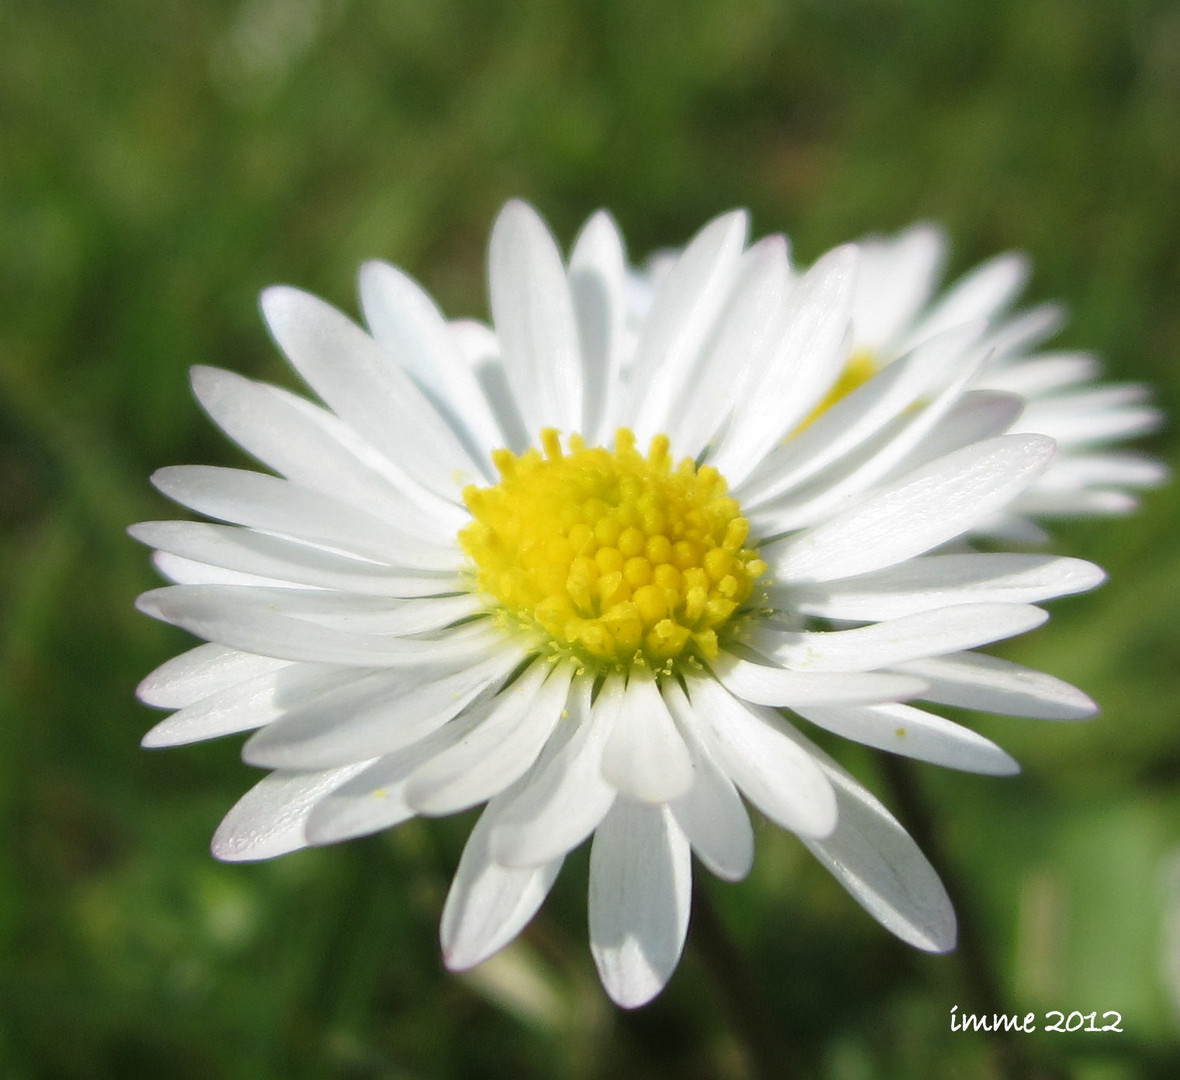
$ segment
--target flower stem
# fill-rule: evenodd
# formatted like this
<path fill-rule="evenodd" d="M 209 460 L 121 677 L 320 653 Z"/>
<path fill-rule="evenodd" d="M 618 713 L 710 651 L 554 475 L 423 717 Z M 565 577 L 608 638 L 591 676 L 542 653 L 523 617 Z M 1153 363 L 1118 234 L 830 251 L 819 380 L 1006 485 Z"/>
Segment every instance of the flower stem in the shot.
<path fill-rule="evenodd" d="M 1015 1010 L 1007 1008 L 998 978 L 990 962 L 990 955 L 970 901 L 970 892 L 965 889 L 940 840 L 911 763 L 894 755 L 884 754 L 879 759 L 883 773 L 902 822 L 938 873 L 955 908 L 958 924 L 957 954 L 969 1011 L 986 1016 L 1007 1015 Z M 1015 1032 L 998 1030 L 991 1033 L 998 1076 L 1005 1080 L 1069 1080 L 1069 1074 L 1063 1067 L 1034 1060 Z"/>
<path fill-rule="evenodd" d="M 716 992 L 729 1019 L 731 1031 L 738 1040 L 746 1057 L 752 1080 L 788 1080 L 795 1075 L 788 1065 L 788 1056 L 777 1035 L 781 1028 L 774 1018 L 763 988 L 715 908 L 707 888 L 694 879 L 693 892 L 691 943 L 694 951 L 710 975 Z"/>

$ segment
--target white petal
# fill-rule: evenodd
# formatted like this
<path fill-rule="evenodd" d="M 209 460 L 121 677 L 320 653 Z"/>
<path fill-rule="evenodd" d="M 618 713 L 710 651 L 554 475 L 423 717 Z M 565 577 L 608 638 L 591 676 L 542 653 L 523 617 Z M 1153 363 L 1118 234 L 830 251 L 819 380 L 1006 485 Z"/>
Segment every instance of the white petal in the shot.
<path fill-rule="evenodd" d="M 797 710 L 804 718 L 834 733 L 870 746 L 946 767 L 987 775 L 1012 775 L 1019 771 L 1018 763 L 994 743 L 969 729 L 925 711 L 901 703 L 869 706 L 814 708 Z"/>
<path fill-rule="evenodd" d="M 450 748 L 475 729 L 485 712 L 477 706 L 414 742 L 383 755 L 318 802 L 306 821 L 305 836 L 308 843 L 320 845 L 334 843 L 390 828 L 416 815 L 406 799 L 406 790 L 409 779 L 422 764 Z"/>
<path fill-rule="evenodd" d="M 507 868 L 493 862 L 487 845 L 494 808 L 489 808 L 476 824 L 466 845 L 444 906 L 440 932 L 445 964 L 450 970 L 461 971 L 473 967 L 512 941 L 535 914 L 552 886 L 563 861 L 559 858 L 539 867 Z"/>
<path fill-rule="evenodd" d="M 334 548 L 391 565 L 398 565 L 424 569 L 455 570 L 462 560 L 457 548 L 449 543 L 431 544 L 341 501 L 289 481 L 261 473 L 211 466 L 174 466 L 161 469 L 152 475 L 152 483 L 168 497 L 204 515 Z"/>
<path fill-rule="evenodd" d="M 852 629 L 827 632 L 778 632 L 766 629 L 754 644 L 759 651 L 794 671 L 858 672 L 891 666 L 910 660 L 962 650 L 1019 634 L 1042 624 L 1049 616 L 1044 610 L 1030 605 L 1001 603 L 985 604 L 966 603 L 917 613 Z"/>
<path fill-rule="evenodd" d="M 1081 414 L 1106 414 L 1131 405 L 1139 405 L 1151 399 L 1151 389 L 1144 384 L 1136 383 L 1103 383 L 1096 385 L 1076 387 L 1055 394 L 1042 396 L 1030 404 L 1030 411 L 1047 416 L 1077 416 Z"/>
<path fill-rule="evenodd" d="M 318 627 L 400 637 L 450 629 L 481 610 L 479 600 L 470 594 L 408 599 L 345 593 L 341 591 L 286 586 L 222 585 L 181 585 L 149 591 L 141 598 L 147 606 L 158 608 L 179 616 L 219 608 L 224 612 L 253 612 L 311 623 Z"/>
<path fill-rule="evenodd" d="M 970 348 L 979 335 L 979 326 L 970 324 L 948 331 L 891 364 L 823 412 L 813 423 L 772 451 L 764 466 L 742 488 L 743 505 L 758 503 L 801 484 L 862 444 L 922 397 L 936 392 L 951 373 L 966 378 L 983 358 Z"/>
<path fill-rule="evenodd" d="M 685 727 L 691 725 L 719 767 L 760 811 L 778 824 L 802 836 L 823 836 L 829 834 L 836 824 L 836 802 L 829 783 L 808 752 L 800 744 L 800 737 L 773 711 L 739 701 L 709 678 L 697 678 L 687 681 L 691 712 L 679 715 Z"/>
<path fill-rule="evenodd" d="M 1152 487 L 1163 483 L 1169 476 L 1168 468 L 1160 461 L 1128 452 L 1115 451 L 1106 453 L 1083 454 L 1071 453 L 1058 459 L 1041 479 L 1038 486 L 1074 490 L 1093 484 L 1113 484 L 1137 487 Z"/>
<path fill-rule="evenodd" d="M 582 378 L 578 333 L 569 285 L 558 249 L 547 227 L 533 208 L 517 199 L 505 205 L 493 228 L 489 248 L 490 299 L 494 325 L 501 342 L 501 361 L 530 435 L 534 438 L 542 427 L 552 426 L 569 433 L 577 429 L 582 419 Z"/>
<path fill-rule="evenodd" d="M 443 630 L 481 611 L 483 605 L 470 593 L 418 599 L 403 599 L 347 593 L 336 590 L 247 586 L 181 586 L 170 591 L 169 602 L 178 610 L 190 596 L 200 605 L 220 601 L 227 608 L 253 609 L 287 617 L 303 619 L 327 627 L 387 635 L 410 635 Z"/>
<path fill-rule="evenodd" d="M 497 811 L 489 845 L 496 861 L 505 866 L 541 865 L 563 855 L 589 836 L 615 801 L 616 791 L 601 775 L 602 751 L 614 725 L 625 691 L 620 676 L 610 676 L 604 683 L 592 708 L 581 702 L 583 691 L 571 695 L 569 716 L 560 723 L 578 725 L 570 738 L 549 760 L 540 762 L 538 772 L 524 783 L 517 794 Z"/>
<path fill-rule="evenodd" d="M 683 739 L 669 714 L 652 674 L 645 669 L 633 668 L 622 701 L 619 715 L 603 751 L 602 776 L 621 794 L 644 803 L 663 803 L 686 793 L 693 781 L 692 761 Z"/>
<path fill-rule="evenodd" d="M 155 551 L 151 560 L 155 568 L 166 581 L 179 585 L 207 585 L 228 586 L 306 588 L 285 581 L 243 572 L 182 557 L 163 551 Z"/>
<path fill-rule="evenodd" d="M 970 364 L 933 399 L 919 408 L 911 407 L 868 442 L 858 447 L 842 461 L 799 491 L 788 493 L 746 515 L 762 536 L 775 536 L 822 520 L 844 507 L 895 472 L 944 420 L 973 374 L 974 368 Z"/>
<path fill-rule="evenodd" d="M 990 367 L 979 377 L 979 385 L 1028 397 L 1035 397 L 1056 389 L 1088 381 L 1100 375 L 1101 366 L 1097 358 L 1088 353 L 1070 352 L 1049 352 L 1001 366 Z"/>
<path fill-rule="evenodd" d="M 477 369 L 487 360 L 498 360 L 500 353 L 500 343 L 495 333 L 487 323 L 474 319 L 457 319 L 448 321 L 448 327 L 461 354 L 473 369 Z"/>
<path fill-rule="evenodd" d="M 994 361 L 998 366 L 1007 363 L 1020 364 L 1025 354 L 1053 335 L 1064 325 L 1066 312 L 1059 304 L 1046 303 L 1021 312 L 994 328 L 987 338 L 987 346 L 993 352 Z"/>
<path fill-rule="evenodd" d="M 333 767 L 364 758 L 386 754 L 421 739 L 459 714 L 481 695 L 492 690 L 505 679 L 519 658 L 509 652 L 458 670 L 430 665 L 415 669 L 384 670 L 371 674 L 358 673 L 341 693 L 288 703 L 287 714 L 252 737 L 243 748 L 243 757 L 249 763 L 265 767 L 304 770 Z"/>
<path fill-rule="evenodd" d="M 1041 432 L 1071 447 L 1090 447 L 1149 433 L 1159 427 L 1164 419 L 1161 410 L 1148 406 L 1131 407 L 1089 408 L 1080 403 L 1076 409 L 1067 404 L 1050 409 L 1047 401 L 1040 401 L 1029 407 L 1022 416 L 1017 426 L 1022 429 Z"/>
<path fill-rule="evenodd" d="M 298 484 L 327 495 L 395 523 L 419 535 L 436 535 L 450 523 L 448 517 L 431 516 L 391 482 L 388 468 L 382 476 L 369 467 L 340 437 L 340 420 L 302 398 L 274 386 L 249 380 L 230 372 L 198 365 L 191 370 L 192 384 L 198 400 L 223 431 L 264 464 Z"/>
<path fill-rule="evenodd" d="M 219 859 L 227 861 L 246 861 L 270 858 L 306 847 L 303 830 L 306 818 L 316 803 L 335 788 L 365 767 L 366 761 L 343 768 L 311 773 L 272 773 L 249 790 L 228 813 L 215 833 L 212 843 L 213 854 Z"/>
<path fill-rule="evenodd" d="M 1015 395 L 994 391 L 981 391 L 974 390 L 963 394 L 954 406 L 897 467 L 893 475 L 901 475 L 969 445 L 1009 432 L 1025 408 L 1025 400 Z"/>
<path fill-rule="evenodd" d="M 569 663 L 550 670 L 542 686 L 546 666 L 539 662 L 495 698 L 495 706 L 485 720 L 467 738 L 421 766 L 410 779 L 406 794 L 407 802 L 422 814 L 438 815 L 452 813 L 483 801 L 507 788 L 530 768 L 560 718 L 567 700 L 573 669 Z"/>
<path fill-rule="evenodd" d="M 142 745 L 146 747 L 175 746 L 260 727 L 278 718 L 294 699 L 318 694 L 355 678 L 355 669 L 343 669 L 307 664 L 285 666 L 227 688 L 184 707 L 156 725 L 143 737 Z"/>
<path fill-rule="evenodd" d="M 894 355 L 901 335 L 932 295 L 945 256 L 946 238 L 942 230 L 934 225 L 920 223 L 891 238 L 867 238 L 861 245 L 863 253 L 854 306 L 854 348 L 879 354 Z"/>
<path fill-rule="evenodd" d="M 239 527 L 192 521 L 152 521 L 130 526 L 128 533 L 142 542 L 182 558 L 208 564 L 242 574 L 302 585 L 342 590 L 346 592 L 391 597 L 431 596 L 459 592 L 464 586 L 458 577 L 431 572 L 410 572 Z"/>
<path fill-rule="evenodd" d="M 771 592 L 771 598 L 789 602 L 794 610 L 825 618 L 858 621 L 892 619 L 953 604 L 972 603 L 1028 603 L 1087 590 L 1101 583 L 1105 576 L 1099 566 L 1077 559 L 1018 553 L 970 554 L 920 556 L 898 565 L 840 581 L 797 585 Z"/>
<path fill-rule="evenodd" d="M 920 660 L 901 665 L 899 669 L 929 681 L 929 688 L 923 696 L 933 702 L 1004 714 L 1054 720 L 1082 719 L 1094 715 L 1098 710 L 1097 705 L 1081 691 L 1056 678 L 992 656 L 967 652 L 955 655 Z"/>
<path fill-rule="evenodd" d="M 305 842 L 309 845 L 324 846 L 349 840 L 387 830 L 413 818 L 416 812 L 404 801 L 405 775 L 398 780 L 388 779 L 379 787 L 360 793 L 335 791 L 322 798 L 308 815 L 304 829 Z M 428 754 L 436 749 L 432 746 L 422 746 L 420 755 L 404 751 L 398 755 L 404 774 L 408 773 Z"/>
<path fill-rule="evenodd" d="M 288 666 L 289 661 L 251 654 L 216 644 L 203 644 L 170 659 L 144 678 L 137 688 L 137 697 L 146 704 L 166 708 L 182 708 L 228 688 Z"/>
<path fill-rule="evenodd" d="M 605 429 L 607 418 L 614 414 L 620 376 L 626 313 L 626 256 L 622 237 L 616 224 L 609 214 L 600 211 L 591 217 L 579 233 L 571 253 L 569 269 L 570 288 L 578 327 L 585 383 L 582 422 L 578 430 L 584 433 L 589 445 L 599 445 L 613 434 Z"/>
<path fill-rule="evenodd" d="M 700 723 L 678 683 L 670 680 L 662 687 L 671 712 L 678 718 L 693 759 L 694 775 L 693 786 L 686 794 L 670 804 L 672 814 L 703 864 L 718 877 L 730 881 L 742 880 L 749 872 L 754 858 L 754 839 L 747 812 L 733 783 L 715 761 L 702 740 L 695 732 Z"/>
<path fill-rule="evenodd" d="M 479 625 L 448 631 L 437 641 L 403 638 L 350 632 L 227 602 L 223 589 L 215 586 L 172 586 L 143 593 L 135 603 L 143 613 L 184 628 L 200 637 L 241 650 L 282 659 L 361 666 L 410 666 L 423 663 L 444 663 L 459 657 L 469 657 L 473 661 L 490 653 L 503 638 L 493 630 Z"/>
<path fill-rule="evenodd" d="M 449 324 L 463 353 L 468 354 L 475 376 L 499 427 L 504 434 L 502 444 L 519 455 L 532 444 L 535 434 L 530 435 L 520 407 L 513 394 L 500 355 L 500 341 L 489 327 L 471 320 L 459 320 Z"/>
<path fill-rule="evenodd" d="M 873 796 L 816 748 L 815 753 L 834 787 L 838 803 L 838 823 L 834 833 L 822 840 L 803 839 L 805 844 L 864 908 L 888 930 L 915 947 L 932 952 L 950 951 L 956 943 L 956 923 L 952 905 L 934 869 L 908 834 Z"/>
<path fill-rule="evenodd" d="M 804 391 L 814 387 L 818 399 L 842 367 L 846 351 L 857 255 L 855 247 L 845 246 L 828 253 L 796 284 L 787 299 L 783 333 L 776 358 L 746 380 L 731 423 L 711 460 L 735 489 L 782 438 L 796 427 L 814 403 Z M 808 373 L 827 372 L 822 384 Z"/>
<path fill-rule="evenodd" d="M 286 286 L 268 288 L 262 295 L 262 310 L 272 333 L 292 364 L 328 406 L 369 443 L 435 495 L 455 502 L 463 485 L 475 481 L 480 473 L 456 436 L 411 379 L 359 326 L 318 298 Z"/>
<path fill-rule="evenodd" d="M 589 903 L 590 948 L 607 994 L 620 1006 L 632 1009 L 648 1002 L 663 989 L 679 961 L 687 929 L 691 899 L 690 846 L 666 807 L 656 807 L 619 799 L 596 832 L 591 851 Z"/>
<path fill-rule="evenodd" d="M 1040 526 L 1021 515 L 1020 510 L 1025 495 L 1017 497 L 1007 510 L 990 516 L 972 528 L 970 536 L 988 538 L 1007 545 L 1016 544 L 1030 545 L 1047 544 L 1051 538 L 1050 534 Z"/>
<path fill-rule="evenodd" d="M 879 490 L 850 509 L 770 550 L 774 576 L 785 581 L 817 582 L 856 575 L 889 566 L 925 552 L 960 535 L 978 521 L 1006 505 L 1046 467 L 1055 450 L 1051 440 L 1034 436 L 1004 436 L 967 447 L 940 459 Z"/>
<path fill-rule="evenodd" d="M 374 338 L 388 355 L 414 375 L 444 419 L 459 436 L 472 460 L 481 464 L 490 477 L 488 451 L 504 444 L 503 435 L 480 387 L 471 364 L 462 353 L 453 333 L 431 297 L 406 273 L 384 262 L 372 261 L 363 265 L 359 278 L 361 305 Z"/>
<path fill-rule="evenodd" d="M 1132 512 L 1138 505 L 1137 497 L 1125 492 L 1100 489 L 1064 491 L 1045 491 L 1037 484 L 1013 503 L 1011 509 L 1018 513 L 1065 517 L 1083 515 L 1120 516 Z"/>
<path fill-rule="evenodd" d="M 645 320 L 635 351 L 635 365 L 620 421 L 635 430 L 641 444 L 666 428 L 669 404 L 669 389 L 685 385 L 700 356 L 710 330 L 728 298 L 745 242 L 749 216 L 743 211 L 734 211 L 709 222 L 690 242 L 657 287 L 650 312 Z"/>
<path fill-rule="evenodd" d="M 980 265 L 953 285 L 913 331 L 903 347 L 903 351 L 948 328 L 973 320 L 995 318 L 1022 289 L 1028 276 L 1029 270 L 1027 257 L 1017 253 L 1006 253 L 995 257 Z"/>
<path fill-rule="evenodd" d="M 668 404 L 664 432 L 669 435 L 676 454 L 696 459 L 713 440 L 727 420 L 732 407 L 743 387 L 742 371 L 758 371 L 768 365 L 782 362 L 781 345 L 784 300 L 789 290 L 790 271 L 785 238 L 773 235 L 752 246 L 742 257 L 733 288 L 733 299 L 726 305 L 705 348 L 698 370 L 678 389 L 669 386 L 665 396 Z"/>
<path fill-rule="evenodd" d="M 718 680 L 735 695 L 747 702 L 778 707 L 794 707 L 810 705 L 872 703 L 910 698 L 923 694 L 926 685 L 922 680 L 885 673 L 870 672 L 866 673 L 800 672 L 732 657 L 721 657 L 711 665 Z"/>

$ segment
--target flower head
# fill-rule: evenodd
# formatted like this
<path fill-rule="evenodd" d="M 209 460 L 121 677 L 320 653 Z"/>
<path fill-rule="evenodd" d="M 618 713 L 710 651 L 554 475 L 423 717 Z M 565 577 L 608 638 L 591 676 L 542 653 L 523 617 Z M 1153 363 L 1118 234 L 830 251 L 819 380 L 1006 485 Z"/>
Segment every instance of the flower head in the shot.
<path fill-rule="evenodd" d="M 272 771 L 231 810 L 213 840 L 219 858 L 255 859 L 374 832 L 408 819 L 488 804 L 469 838 L 441 917 L 447 965 L 469 968 L 511 941 L 541 904 L 567 853 L 590 836 L 590 944 L 606 989 L 620 1005 L 638 1006 L 659 992 L 676 966 L 687 929 L 692 853 L 720 878 L 741 879 L 754 858 L 747 803 L 800 837 L 874 917 L 916 947 L 942 951 L 954 945 L 954 915 L 934 871 L 887 810 L 786 720 L 786 714 L 871 745 L 952 767 L 1005 774 L 1017 766 L 998 746 L 925 707 L 938 702 L 1062 720 L 1091 714 L 1090 700 L 1062 682 L 972 650 L 1042 623 L 1035 601 L 1095 586 L 1102 572 L 1079 560 L 1015 554 L 938 553 L 939 549 L 1011 503 L 1050 465 L 1054 444 L 1042 435 L 999 435 L 989 396 L 968 391 L 960 350 L 972 327 L 935 336 L 817 415 L 848 359 L 857 249 L 840 248 L 797 277 L 780 237 L 746 246 L 746 216 L 734 212 L 706 225 L 655 286 L 649 310 L 636 319 L 621 236 L 604 213 L 583 228 L 567 266 L 535 211 L 515 201 L 499 217 L 490 244 L 491 326 L 446 322 L 426 294 L 399 269 L 369 263 L 360 278 L 367 332 L 321 301 L 289 287 L 267 290 L 262 307 L 275 339 L 324 405 L 220 370 L 197 368 L 193 387 L 212 419 L 274 474 L 196 466 L 162 469 L 153 480 L 166 495 L 223 524 L 177 521 L 136 526 L 172 585 L 141 596 L 140 608 L 208 641 L 156 670 L 139 688 L 144 702 L 177 710 L 144 738 L 155 747 L 254 729 L 243 756 Z"/>

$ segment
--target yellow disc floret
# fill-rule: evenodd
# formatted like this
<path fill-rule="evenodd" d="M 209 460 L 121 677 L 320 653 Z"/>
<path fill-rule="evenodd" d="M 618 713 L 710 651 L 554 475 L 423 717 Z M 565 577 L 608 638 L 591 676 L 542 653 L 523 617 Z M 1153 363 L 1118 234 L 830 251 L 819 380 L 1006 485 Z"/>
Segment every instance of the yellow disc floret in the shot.
<path fill-rule="evenodd" d="M 612 449 L 585 446 L 579 435 L 571 436 L 565 453 L 556 430 L 542 431 L 543 452 L 533 448 L 518 456 L 505 449 L 492 455 L 502 481 L 489 488 L 467 487 L 463 497 L 475 520 L 460 532 L 459 541 L 473 561 L 474 588 L 494 599 L 506 622 L 534 634 L 542 651 L 572 655 L 595 665 L 627 667 L 636 662 L 671 671 L 670 663 L 686 657 L 711 659 L 718 654 L 718 638 L 738 626 L 766 565 L 746 543 L 750 527 L 717 470 L 707 465 L 697 468 L 690 458 L 674 465 L 666 435 L 654 438 L 646 457 L 636 450 L 633 432 L 620 428 Z"/>

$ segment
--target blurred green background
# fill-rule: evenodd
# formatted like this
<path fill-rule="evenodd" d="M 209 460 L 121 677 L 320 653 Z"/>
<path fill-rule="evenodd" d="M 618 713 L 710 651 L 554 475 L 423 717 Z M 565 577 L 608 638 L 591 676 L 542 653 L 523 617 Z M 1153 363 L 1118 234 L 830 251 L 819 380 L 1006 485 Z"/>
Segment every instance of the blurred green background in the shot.
<path fill-rule="evenodd" d="M 454 315 L 483 315 L 483 244 L 498 206 L 514 194 L 534 201 L 564 244 L 593 209 L 614 211 L 638 260 L 735 204 L 751 208 L 757 233 L 787 230 L 802 260 L 859 234 L 934 218 L 951 230 L 955 273 L 1000 249 L 1025 248 L 1036 262 L 1029 299 L 1066 301 L 1073 319 L 1056 344 L 1099 350 L 1113 377 L 1149 380 L 1173 416 L 1180 386 L 1180 5 L 1129 0 L 870 0 L 583 0 L 571 3 L 281 0 L 9 0 L 0 11 L 0 1076 L 5 1080 L 566 1078 L 735 1078 L 752 1076 L 750 1059 L 694 946 L 657 1003 L 630 1015 L 604 1003 L 585 942 L 585 853 L 572 859 L 544 911 L 517 946 L 467 978 L 442 972 L 435 927 L 470 818 L 410 824 L 384 836 L 257 865 L 218 865 L 206 845 L 221 815 L 257 775 L 238 761 L 238 740 L 149 754 L 137 742 L 156 715 L 132 699 L 135 682 L 189 639 L 132 611 L 133 596 L 156 583 L 146 555 L 122 530 L 134 520 L 172 515 L 146 477 L 165 463 L 242 463 L 190 400 L 186 370 L 201 361 L 295 386 L 256 315 L 258 290 L 279 280 L 303 286 L 354 312 L 354 271 L 374 255 L 410 268 Z M 1024 762 L 1021 777 L 990 780 L 919 767 L 920 789 L 1010 1011 L 1121 1011 L 1124 1033 L 1021 1035 L 1021 1053 L 1080 1080 L 1180 1076 L 1180 673 L 1180 519 L 1175 485 L 1149 494 L 1135 517 L 1057 528 L 1058 549 L 1102 562 L 1112 577 L 1099 592 L 1053 604 L 1054 620 L 1004 653 L 1079 684 L 1104 705 L 1102 717 L 1076 726 L 982 717 L 977 724 Z M 1002 1058 L 983 1036 L 949 1031 L 951 1006 L 966 1010 L 973 975 L 960 956 L 926 957 L 899 944 L 861 912 L 791 838 L 764 826 L 751 880 L 710 890 L 766 993 L 770 1015 L 802 1076 L 839 1080 L 1004 1076 Z M 874 756 L 848 751 L 847 763 L 890 801 Z M 1175 455 L 1168 429 L 1147 446 Z"/>

